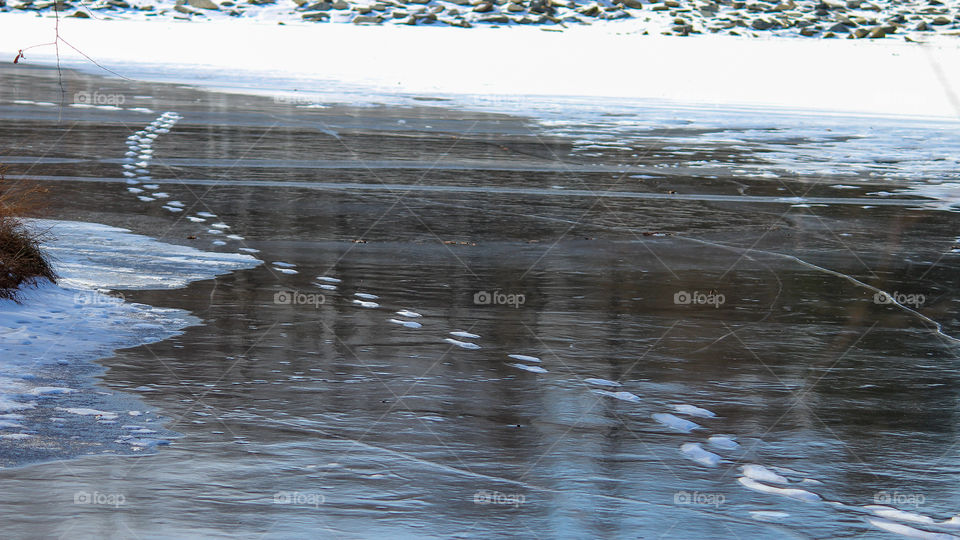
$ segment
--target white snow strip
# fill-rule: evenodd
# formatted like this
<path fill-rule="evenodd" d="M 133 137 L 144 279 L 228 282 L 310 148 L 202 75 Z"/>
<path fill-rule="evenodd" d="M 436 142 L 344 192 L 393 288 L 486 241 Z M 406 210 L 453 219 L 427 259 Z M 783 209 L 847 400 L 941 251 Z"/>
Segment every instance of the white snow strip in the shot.
<path fill-rule="evenodd" d="M 339 84 L 422 93 L 586 96 L 676 100 L 681 102 L 860 112 L 952 118 L 956 113 L 945 88 L 960 88 L 960 47 L 952 36 L 932 37 L 926 47 L 897 40 L 840 40 L 757 38 L 711 35 L 682 37 L 639 34 L 635 21 L 610 21 L 566 28 L 563 32 L 544 32 L 537 26 L 469 29 L 397 25 L 363 26 L 348 24 L 278 24 L 269 21 L 189 22 L 61 18 L 59 32 L 84 54 L 128 77 L 228 86 L 225 77 L 259 83 L 263 92 L 282 96 L 295 89 L 321 88 L 336 80 Z M 0 18 L 1 54 L 15 56 L 19 47 L 53 31 L 53 20 L 28 13 L 6 13 Z M 32 49 L 28 62 L 54 64 L 54 49 Z M 59 51 L 66 66 L 89 65 L 73 48 Z M 596 51 L 629 51 L 630 57 L 644 59 L 637 69 L 626 69 L 622 55 Z M 215 47 L 196 47 L 196 43 L 231 43 L 230 55 Z M 311 61 L 313 51 L 337 50 L 320 62 Z M 551 51 L 534 61 L 516 51 Z M 430 61 L 424 61 L 409 51 L 430 51 Z M 465 61 L 464 51 L 483 51 Z M 880 73 L 897 73 L 876 84 Z M 941 81 L 932 65 L 943 66 Z"/>
<path fill-rule="evenodd" d="M 879 519 L 866 519 L 870 524 L 880 529 L 906 537 L 924 540 L 957 540 L 957 536 L 945 533 L 938 533 L 922 530 L 902 524 Z"/>
<path fill-rule="evenodd" d="M 881 505 L 868 505 L 864 507 L 880 517 L 893 520 L 927 524 L 932 524 L 936 521 L 931 517 L 911 512 L 903 511 L 892 507 Z"/>

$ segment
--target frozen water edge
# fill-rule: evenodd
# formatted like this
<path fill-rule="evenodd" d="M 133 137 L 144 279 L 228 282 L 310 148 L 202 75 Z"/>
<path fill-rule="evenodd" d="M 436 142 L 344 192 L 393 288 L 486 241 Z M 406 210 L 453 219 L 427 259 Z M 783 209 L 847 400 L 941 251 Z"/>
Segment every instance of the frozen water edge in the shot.
<path fill-rule="evenodd" d="M 165 442 L 173 434 L 158 427 L 161 422 L 152 412 L 138 413 L 147 408 L 134 397 L 107 392 L 93 383 L 102 369 L 91 361 L 110 355 L 114 350 L 158 342 L 178 334 L 183 328 L 200 322 L 185 311 L 125 302 L 117 290 L 179 288 L 194 281 L 258 265 L 261 261 L 245 255 L 206 252 L 188 247 L 167 244 L 118 228 L 83 222 L 33 220 L 28 226 L 46 233 L 45 246 L 61 279 L 59 285 L 46 282 L 22 290 L 21 305 L 8 300 L 0 301 L 0 411 L 12 416 L 0 428 L 0 464 L 7 466 L 91 453 L 135 453 Z M 152 430 L 139 432 L 137 438 L 119 427 L 124 418 L 132 418 L 136 411 L 137 423 L 149 425 Z"/>

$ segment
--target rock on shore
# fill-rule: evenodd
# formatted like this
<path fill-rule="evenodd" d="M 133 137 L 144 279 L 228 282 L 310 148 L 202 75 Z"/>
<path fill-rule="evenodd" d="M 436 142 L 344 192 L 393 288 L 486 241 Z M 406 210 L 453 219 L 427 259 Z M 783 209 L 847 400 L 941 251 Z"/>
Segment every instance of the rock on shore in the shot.
<path fill-rule="evenodd" d="M 97 0 L 93 2 L 62 0 L 0 0 L 0 11 L 60 12 L 66 16 L 108 18 L 157 18 L 200 19 L 222 17 L 256 18 L 281 22 L 341 22 L 366 25 L 393 24 L 418 25 L 445 25 L 469 28 L 475 25 L 541 25 L 558 29 L 605 20 L 631 19 L 638 23 L 638 32 L 685 36 L 693 34 L 714 33 L 749 36 L 765 34 L 819 38 L 877 39 L 892 38 L 922 40 L 925 35 L 937 34 L 960 35 L 960 0 L 871 0 L 753 0 L 745 1 L 723 0 L 322 0 L 121 0 Z"/>

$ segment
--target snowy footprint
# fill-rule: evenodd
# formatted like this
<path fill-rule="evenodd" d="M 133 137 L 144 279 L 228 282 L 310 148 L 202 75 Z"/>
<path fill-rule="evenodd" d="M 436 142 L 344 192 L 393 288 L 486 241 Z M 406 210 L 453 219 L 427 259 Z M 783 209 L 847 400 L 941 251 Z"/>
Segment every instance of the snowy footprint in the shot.
<path fill-rule="evenodd" d="M 730 450 L 738 449 L 740 446 L 732 436 L 716 435 L 708 438 L 707 443 L 719 449 Z"/>
<path fill-rule="evenodd" d="M 387 320 L 389 322 L 403 326 L 407 328 L 416 329 L 423 327 L 421 324 L 413 321 L 400 320 L 398 319 L 392 318 Z"/>
<path fill-rule="evenodd" d="M 817 494 L 806 490 L 795 488 L 785 488 L 767 485 L 745 476 L 738 477 L 738 482 L 748 489 L 759 492 L 778 495 L 798 500 L 809 502 L 821 501 L 823 499 Z"/>
<path fill-rule="evenodd" d="M 655 413 L 651 416 L 654 420 L 670 428 L 683 432 L 690 432 L 697 429 L 701 429 L 701 426 L 693 422 L 668 413 Z"/>
<path fill-rule="evenodd" d="M 715 418 L 716 414 L 706 409 L 687 404 L 675 404 L 671 406 L 677 413 L 704 418 Z"/>
<path fill-rule="evenodd" d="M 475 343 L 465 342 L 450 338 L 445 338 L 444 342 L 445 341 L 451 344 L 464 349 L 473 350 L 480 349 L 481 347 Z"/>
<path fill-rule="evenodd" d="M 596 394 L 610 397 L 624 401 L 639 403 L 642 401 L 640 397 L 630 392 L 622 391 L 615 392 L 598 389 L 592 389 L 591 391 Z"/>
<path fill-rule="evenodd" d="M 623 385 L 621 383 L 605 379 L 599 378 L 587 378 L 583 380 L 585 383 L 599 386 L 610 387 L 619 387 Z"/>
<path fill-rule="evenodd" d="M 549 371 L 544 368 L 539 366 L 525 364 L 515 363 L 507 363 L 507 365 L 513 367 L 530 372 L 537 373 L 546 373 Z"/>
<path fill-rule="evenodd" d="M 716 454 L 704 449 L 700 443 L 686 443 L 681 446 L 681 451 L 684 455 L 686 457 L 696 462 L 706 466 L 715 467 L 719 464 L 722 458 Z"/>
<path fill-rule="evenodd" d="M 294 269 L 297 266 L 294 264 L 282 261 L 276 261 L 272 263 L 273 270 L 277 271 L 281 273 L 293 275 L 300 273 Z M 215 232 L 222 235 L 222 231 L 216 230 L 207 231 L 211 233 Z"/>
<path fill-rule="evenodd" d="M 786 478 L 763 466 L 752 464 L 747 464 L 741 468 L 744 476 L 751 479 L 770 483 L 787 484 L 790 482 Z"/>

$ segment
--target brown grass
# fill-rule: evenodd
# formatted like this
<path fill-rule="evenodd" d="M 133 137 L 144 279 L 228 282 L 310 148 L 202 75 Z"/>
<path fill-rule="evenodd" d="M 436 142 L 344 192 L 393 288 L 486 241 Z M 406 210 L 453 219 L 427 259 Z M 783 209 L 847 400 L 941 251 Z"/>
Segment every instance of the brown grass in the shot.
<path fill-rule="evenodd" d="M 36 284 L 44 279 L 55 281 L 56 276 L 47 258 L 40 248 L 41 234 L 25 228 L 22 218 L 37 215 L 42 207 L 43 195 L 47 192 L 38 186 L 28 185 L 22 182 L 14 183 L 6 181 L 0 166 L 0 299 L 19 300 L 18 293 L 22 287 Z"/>

